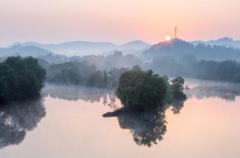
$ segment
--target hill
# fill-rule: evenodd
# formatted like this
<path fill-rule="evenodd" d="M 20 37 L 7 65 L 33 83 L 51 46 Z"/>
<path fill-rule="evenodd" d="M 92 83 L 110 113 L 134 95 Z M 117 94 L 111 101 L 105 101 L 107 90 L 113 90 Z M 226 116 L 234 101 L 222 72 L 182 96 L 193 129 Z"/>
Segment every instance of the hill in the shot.
<path fill-rule="evenodd" d="M 13 45 L 13 46 L 6 48 L 0 48 L 0 57 L 18 56 L 26 57 L 27 56 L 37 57 L 46 56 L 51 54 L 53 53 L 49 51 L 35 46 L 32 46 L 28 45 L 30 46 L 17 45 Z"/>
<path fill-rule="evenodd" d="M 181 39 L 172 39 L 174 40 L 161 42 L 159 43 L 154 45 L 147 50 L 143 52 L 142 57 L 149 60 L 157 58 L 165 57 L 182 58 L 189 55 L 195 57 L 196 59 L 203 60 L 201 59 L 210 60 L 215 60 L 220 61 L 229 59 L 240 60 L 240 50 L 235 48 L 220 46 L 213 45 L 212 47 L 211 45 L 197 44 L 195 45 L 189 42 L 185 41 Z"/>

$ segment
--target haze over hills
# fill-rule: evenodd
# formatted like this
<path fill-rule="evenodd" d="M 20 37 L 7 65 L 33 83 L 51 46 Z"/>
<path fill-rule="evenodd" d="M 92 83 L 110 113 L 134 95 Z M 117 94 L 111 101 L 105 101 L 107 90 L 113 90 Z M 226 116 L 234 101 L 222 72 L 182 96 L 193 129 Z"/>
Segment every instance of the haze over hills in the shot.
<path fill-rule="evenodd" d="M 52 61 L 56 57 L 61 61 L 65 61 L 66 56 L 77 56 L 102 55 L 104 56 L 112 54 L 117 50 L 122 52 L 123 55 L 130 54 L 137 56 L 141 56 L 145 60 L 157 58 L 161 57 L 165 57 L 182 58 L 190 55 L 197 59 L 216 60 L 218 61 L 231 59 L 240 61 L 240 46 L 237 50 L 237 46 L 240 42 L 229 38 L 222 38 L 218 40 L 206 42 L 197 41 L 193 42 L 188 42 L 181 39 L 174 39 L 167 41 L 160 42 L 151 46 L 150 44 L 143 41 L 138 40 L 125 43 L 126 44 L 119 45 L 108 42 L 93 42 L 83 41 L 67 42 L 56 44 L 41 44 L 34 42 L 30 42 L 16 43 L 10 47 L 4 48 L 0 48 L 0 57 L 15 56 L 31 56 L 39 58 L 45 58 L 48 56 L 48 60 Z M 233 45 L 235 44 L 234 48 L 229 45 Z"/>
<path fill-rule="evenodd" d="M 220 38 L 216 40 L 204 41 L 196 41 L 190 42 L 195 45 L 202 44 L 214 46 L 215 45 L 220 46 L 231 47 L 240 49 L 240 40 L 234 40 L 233 38 L 227 37 L 222 37 L 224 38 Z"/>
<path fill-rule="evenodd" d="M 131 41 L 121 45 L 119 46 L 123 48 L 129 48 L 127 49 L 132 48 L 139 49 L 143 49 L 147 48 L 151 46 L 151 44 L 145 42 L 140 40 L 134 40 L 136 41 Z"/>
<path fill-rule="evenodd" d="M 96 43 L 92 42 L 71 42 L 52 45 L 51 44 L 43 45 L 31 42 L 20 44 L 19 43 L 7 48 L 0 48 L 0 62 L 2 62 L 9 56 L 32 56 L 38 59 L 39 63 L 44 69 L 49 70 L 56 67 L 56 71 L 64 73 L 62 74 L 63 80 L 66 71 L 75 76 L 76 68 L 80 68 L 84 65 L 92 67 L 98 71 L 116 71 L 131 68 L 137 65 L 144 69 L 148 70 L 150 69 L 159 74 L 162 74 L 174 77 L 179 76 L 183 76 L 224 81 L 236 82 L 240 82 L 240 63 L 239 65 L 240 57 L 240 49 L 229 47 L 213 45 L 198 44 L 196 45 L 181 39 L 166 39 L 166 41 L 160 42 L 150 47 L 148 44 L 142 41 L 134 41 L 121 45 L 116 45 L 109 43 L 100 42 Z M 85 50 L 81 55 L 72 56 L 68 54 L 68 56 L 59 54 L 48 50 L 48 48 L 41 48 L 44 46 L 53 47 L 57 45 L 61 45 L 56 48 L 75 48 Z M 113 47 L 118 49 L 115 50 L 124 50 L 128 50 L 130 54 L 125 54 L 120 51 L 114 51 Z M 98 50 L 97 55 L 88 50 L 93 46 L 95 50 Z M 113 49 L 112 51 L 100 53 L 101 48 L 105 49 Z M 135 53 L 139 49 L 139 54 Z M 84 72 L 87 73 L 88 69 Z M 97 77 L 93 77 L 94 80 Z M 100 76 L 104 74 L 100 74 Z"/>
<path fill-rule="evenodd" d="M 13 45 L 13 46 L 6 48 L 0 48 L 0 57 L 17 56 L 24 56 L 22 57 L 29 56 L 35 57 L 46 56 L 51 54 L 53 53 L 49 51 L 35 46 L 29 45 L 24 46 L 22 45 Z"/>
<path fill-rule="evenodd" d="M 127 43 L 120 45 L 115 44 L 108 42 L 101 42 L 81 41 L 77 41 L 67 42 L 55 44 L 41 44 L 34 42 L 29 42 L 17 43 L 17 45 L 26 46 L 35 46 L 55 53 L 58 54 L 70 56 L 75 55 L 81 56 L 93 54 L 97 55 L 102 54 L 108 54 L 113 52 L 116 50 L 122 51 L 125 54 L 139 54 L 143 51 L 151 46 L 150 44 L 143 41 L 137 40 L 135 41 L 131 41 Z"/>

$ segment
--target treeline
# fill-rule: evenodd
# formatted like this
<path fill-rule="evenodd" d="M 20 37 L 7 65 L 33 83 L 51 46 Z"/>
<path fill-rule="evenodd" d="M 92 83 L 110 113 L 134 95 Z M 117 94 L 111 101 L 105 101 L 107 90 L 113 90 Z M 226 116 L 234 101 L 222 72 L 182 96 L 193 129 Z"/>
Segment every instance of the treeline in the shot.
<path fill-rule="evenodd" d="M 113 68 L 119 68 L 117 69 L 124 68 L 130 68 L 136 65 L 142 66 L 143 62 L 141 59 L 135 56 L 130 54 L 126 55 L 119 51 L 115 51 L 113 54 L 105 55 L 107 56 L 95 55 L 90 55 L 82 57 L 72 57 L 72 59 L 70 60 L 75 61 L 86 62 L 92 65 L 95 65 L 98 69 L 103 70 L 110 70 Z"/>
<path fill-rule="evenodd" d="M 240 83 L 240 63 L 231 60 L 223 61 L 208 61 L 204 60 L 200 61 L 195 60 L 192 56 L 187 56 L 179 60 L 172 58 L 166 58 L 156 59 L 149 63 L 144 65 L 143 69 L 152 70 L 156 73 L 173 77 L 176 76 L 182 76 L 186 77 L 204 79 L 218 81 L 222 81 Z M 93 87 L 110 88 L 116 87 L 118 85 L 118 81 L 122 73 L 132 68 L 112 68 L 108 70 L 100 70 L 94 65 L 90 64 L 86 62 L 67 62 L 60 64 L 53 64 L 47 68 L 47 82 L 67 85 L 71 84 L 76 85 L 80 85 Z M 136 67 L 134 68 L 138 69 L 141 67 Z"/>
<path fill-rule="evenodd" d="M 75 85 L 79 85 L 92 87 L 111 88 L 115 87 L 118 85 L 118 81 L 122 73 L 128 70 L 129 69 L 123 68 L 113 68 L 110 70 L 98 70 L 96 66 L 88 64 L 89 63 L 83 62 L 65 62 L 67 63 L 57 64 L 51 65 L 47 70 L 47 82 L 66 85 L 72 84 Z"/>
<path fill-rule="evenodd" d="M 151 64 L 150 62 L 147 66 L 148 69 L 152 69 L 156 72 L 161 74 L 165 74 L 171 76 L 177 76 L 181 75 L 182 76 L 196 78 L 209 80 L 220 81 L 229 82 L 240 83 L 240 63 L 236 61 L 231 60 L 221 61 L 217 61 L 205 60 L 197 61 L 194 57 L 190 56 L 186 56 L 179 60 L 172 58 L 169 57 L 153 60 Z"/>
<path fill-rule="evenodd" d="M 118 51 L 113 52 L 115 53 L 104 56 L 102 55 L 91 55 L 80 57 L 81 56 L 65 57 L 56 56 L 54 60 L 48 60 L 48 57 L 44 58 L 38 58 L 39 63 L 47 72 L 47 82 L 67 85 L 71 84 L 76 85 L 80 85 L 94 87 L 109 88 L 117 86 L 118 80 L 121 74 L 127 70 L 130 69 L 136 65 L 142 66 L 143 64 L 140 58 L 136 57 L 133 55 L 123 55 L 123 53 Z"/>
<path fill-rule="evenodd" d="M 194 76 L 198 78 L 210 80 L 220 81 L 224 81 L 231 82 L 240 83 L 240 63 L 235 61 L 229 60 L 220 62 L 212 61 L 207 61 L 203 60 L 195 64 L 193 68 L 195 70 L 194 72 Z"/>
<path fill-rule="evenodd" d="M 0 103 L 6 103 L 10 102 L 27 100 L 32 99 L 38 98 L 40 95 L 40 91 L 44 84 L 45 78 L 46 73 L 44 69 L 39 65 L 37 60 L 31 57 L 24 58 L 18 57 L 8 57 L 4 62 L 0 63 Z"/>
<path fill-rule="evenodd" d="M 112 54 L 106 55 L 97 55 L 77 56 L 73 56 L 69 57 L 62 55 L 52 55 L 41 56 L 37 58 L 42 66 L 45 68 L 47 68 L 53 64 L 61 64 L 69 62 L 76 62 L 87 63 L 90 65 L 94 65 L 100 70 L 110 70 L 113 68 L 127 68 L 132 67 L 135 65 L 142 65 L 143 63 L 141 59 L 133 55 L 125 55 L 121 52 L 120 51 L 116 51 Z M 0 60 L 1 62 L 1 57 Z"/>

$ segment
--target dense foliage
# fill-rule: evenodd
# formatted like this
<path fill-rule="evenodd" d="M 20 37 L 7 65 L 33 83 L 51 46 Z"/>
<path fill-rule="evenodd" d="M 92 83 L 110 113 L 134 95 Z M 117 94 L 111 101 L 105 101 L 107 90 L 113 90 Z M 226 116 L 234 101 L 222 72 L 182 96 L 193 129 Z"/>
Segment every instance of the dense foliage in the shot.
<path fill-rule="evenodd" d="M 18 57 L 8 57 L 4 62 L 0 63 L 0 102 L 3 103 L 15 101 L 31 99 L 39 97 L 41 88 L 43 87 L 46 73 L 44 69 L 40 67 L 37 60 L 31 57 L 24 58 Z"/>
<path fill-rule="evenodd" d="M 155 74 L 151 71 L 133 70 L 123 73 L 119 80 L 119 85 L 117 89 L 117 95 L 123 104 L 124 108 L 150 109 L 157 107 L 160 105 L 163 105 L 163 103 L 170 102 L 172 99 L 185 98 L 185 96 L 183 93 L 183 86 L 184 80 L 180 77 L 173 80 L 173 84 L 171 85 L 166 77 L 160 77 L 159 75 Z"/>

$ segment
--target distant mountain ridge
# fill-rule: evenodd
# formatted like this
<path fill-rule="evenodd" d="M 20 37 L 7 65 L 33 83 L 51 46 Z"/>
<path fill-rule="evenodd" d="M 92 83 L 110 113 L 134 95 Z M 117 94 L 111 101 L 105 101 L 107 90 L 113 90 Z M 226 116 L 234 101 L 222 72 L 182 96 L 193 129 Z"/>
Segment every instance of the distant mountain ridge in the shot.
<path fill-rule="evenodd" d="M 141 52 L 150 47 L 151 46 L 150 44 L 143 41 L 137 40 L 135 41 L 131 41 L 127 43 L 121 45 L 117 45 L 109 42 L 100 42 L 80 41 L 76 41 L 66 42 L 55 44 L 41 44 L 34 42 L 29 42 L 17 43 L 17 45 L 28 46 L 35 46 L 53 52 L 57 54 L 66 55 L 70 56 L 75 55 L 81 56 L 93 54 L 102 54 L 115 51 L 116 50 L 122 51 L 125 54 L 131 53 L 133 54 L 137 52 Z"/>
<path fill-rule="evenodd" d="M 150 44 L 140 40 L 134 40 L 136 41 L 131 41 L 124 44 L 120 45 L 120 47 L 125 48 L 130 48 L 143 49 L 148 48 L 152 45 Z"/>
<path fill-rule="evenodd" d="M 58 55 L 62 55 L 61 59 L 62 58 L 66 58 L 62 56 L 75 56 L 98 55 L 102 55 L 113 54 L 116 50 L 121 51 L 125 54 L 130 54 L 140 56 L 150 59 L 168 56 L 176 58 L 180 58 L 186 55 L 190 55 L 196 57 L 197 59 L 218 60 L 228 60 L 226 59 L 240 60 L 240 47 L 236 48 L 240 42 L 227 37 L 216 40 L 213 40 L 205 43 L 200 41 L 190 42 L 185 41 L 181 39 L 174 39 L 170 41 L 165 41 L 152 45 L 140 40 L 132 41 L 119 45 L 108 42 L 99 42 L 79 41 L 65 42 L 57 44 L 41 44 L 34 42 L 29 42 L 17 43 L 10 47 L 4 48 L 0 48 L 0 57 L 15 56 L 19 55 L 22 56 L 31 56 L 35 57 L 44 56 L 48 56 L 52 55 L 52 59 Z M 235 43 L 235 47 L 231 46 Z"/>
<path fill-rule="evenodd" d="M 30 45 L 29 46 L 25 45 L 27 46 L 17 45 L 13 45 L 13 46 L 6 48 L 0 48 L 0 57 L 17 56 L 22 56 L 24 57 L 29 56 L 36 57 L 45 56 L 53 54 L 53 53 L 47 50 L 34 46 Z"/>
<path fill-rule="evenodd" d="M 195 45 L 202 44 L 214 46 L 214 45 L 219 46 L 231 47 L 240 49 L 240 40 L 234 40 L 233 38 L 227 37 L 222 37 L 224 38 L 220 38 L 216 40 L 204 41 L 196 41 L 190 42 Z"/>

